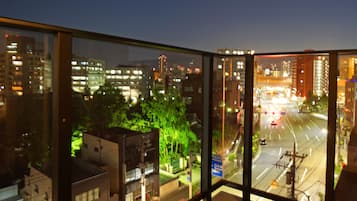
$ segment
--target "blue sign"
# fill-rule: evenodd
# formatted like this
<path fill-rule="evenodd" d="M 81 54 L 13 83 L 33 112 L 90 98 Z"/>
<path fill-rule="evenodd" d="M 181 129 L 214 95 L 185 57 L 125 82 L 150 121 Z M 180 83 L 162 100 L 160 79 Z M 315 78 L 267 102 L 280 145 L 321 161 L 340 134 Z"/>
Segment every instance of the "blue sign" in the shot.
<path fill-rule="evenodd" d="M 217 155 L 213 155 L 212 158 L 212 163 L 211 168 L 212 176 L 223 177 L 223 175 L 222 160 L 221 156 Z"/>

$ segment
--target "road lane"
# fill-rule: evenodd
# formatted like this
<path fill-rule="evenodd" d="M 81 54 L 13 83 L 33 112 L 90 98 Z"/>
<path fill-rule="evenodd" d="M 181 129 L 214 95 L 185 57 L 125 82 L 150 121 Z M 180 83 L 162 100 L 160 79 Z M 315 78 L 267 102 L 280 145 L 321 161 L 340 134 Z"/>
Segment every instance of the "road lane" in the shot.
<path fill-rule="evenodd" d="M 276 193 L 284 196 L 288 196 L 288 187 L 290 186 L 285 184 L 286 180 L 285 174 L 290 170 L 286 168 L 278 167 L 274 165 L 286 151 L 292 151 L 294 141 L 298 144 L 297 149 L 298 154 L 305 154 L 309 155 L 300 163 L 300 160 L 297 160 L 298 169 L 296 171 L 296 189 L 301 193 L 295 192 L 298 196 L 303 197 L 306 190 L 312 195 L 317 195 L 316 189 L 322 190 L 322 187 L 317 187 L 318 183 L 325 180 L 326 152 L 326 133 L 322 130 L 327 128 L 327 121 L 315 117 L 307 113 L 298 113 L 295 105 L 291 104 L 286 104 L 283 109 L 287 112 L 278 121 L 276 126 L 271 126 L 271 120 L 278 117 L 268 114 L 261 113 L 261 122 L 260 129 L 261 137 L 267 138 L 267 145 L 260 146 L 260 156 L 253 162 L 254 168 L 252 171 L 252 186 L 257 189 L 268 191 L 272 193 Z M 240 170 L 229 179 L 231 180 L 242 181 L 242 175 Z M 262 102 L 262 109 L 271 107 L 271 103 Z M 272 186 L 272 181 L 278 181 L 278 186 Z M 274 109 L 278 110 L 275 105 Z"/>

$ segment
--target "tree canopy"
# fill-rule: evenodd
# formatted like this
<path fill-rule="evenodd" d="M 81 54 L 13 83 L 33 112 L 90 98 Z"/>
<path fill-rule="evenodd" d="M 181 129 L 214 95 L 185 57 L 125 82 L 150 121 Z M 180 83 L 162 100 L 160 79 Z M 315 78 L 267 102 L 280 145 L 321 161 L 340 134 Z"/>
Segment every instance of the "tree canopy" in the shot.
<path fill-rule="evenodd" d="M 184 102 L 181 96 L 175 91 L 169 91 L 164 94 L 154 91 L 153 96 L 148 100 L 142 103 L 141 102 L 142 111 L 144 115 L 148 120 L 153 128 L 158 128 L 160 131 L 160 158 L 161 162 L 167 162 L 172 159 L 180 156 L 180 154 L 187 155 L 189 151 L 189 147 L 193 143 L 197 141 L 197 137 L 190 129 L 190 125 L 186 118 L 186 107 Z"/>
<path fill-rule="evenodd" d="M 127 121 L 127 112 L 129 108 L 129 104 L 126 101 L 120 89 L 117 89 L 107 83 L 105 85 L 100 87 L 93 95 L 93 98 L 89 102 L 89 127 L 94 130 L 101 131 L 106 128 L 113 127 L 119 127 Z"/>
<path fill-rule="evenodd" d="M 130 105 L 125 99 L 121 91 L 106 83 L 94 93 L 92 98 L 85 102 L 85 108 L 88 108 L 88 115 L 81 118 L 87 119 L 85 127 L 91 130 L 95 130 L 100 133 L 104 128 L 117 127 L 122 127 L 132 130 L 145 132 L 154 128 L 159 129 L 160 133 L 159 144 L 160 158 L 160 162 L 164 163 L 181 156 L 187 155 L 189 151 L 189 147 L 193 145 L 197 140 L 197 136 L 190 130 L 190 124 L 187 120 L 186 115 L 186 106 L 183 99 L 178 93 L 178 91 L 169 91 L 164 94 L 154 91 L 152 96 L 146 99 L 141 100 L 135 105 Z"/>

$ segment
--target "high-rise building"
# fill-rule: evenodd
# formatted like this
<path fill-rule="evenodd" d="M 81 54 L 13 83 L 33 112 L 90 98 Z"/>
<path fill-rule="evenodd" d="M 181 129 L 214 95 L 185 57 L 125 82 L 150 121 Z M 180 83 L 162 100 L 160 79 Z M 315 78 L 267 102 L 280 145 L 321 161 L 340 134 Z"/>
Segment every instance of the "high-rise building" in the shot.
<path fill-rule="evenodd" d="M 355 122 L 356 106 L 356 95 L 355 97 L 357 87 L 356 80 L 348 80 L 346 81 L 345 90 L 345 101 L 344 116 L 346 121 L 353 123 Z M 352 124 L 354 125 L 356 124 Z"/>
<path fill-rule="evenodd" d="M 314 58 L 313 65 L 313 94 L 319 96 L 319 97 L 323 95 L 323 94 L 328 95 L 329 76 L 328 78 L 328 76 L 329 66 L 327 57 L 323 56 L 317 56 Z"/>
<path fill-rule="evenodd" d="M 293 81 L 293 88 L 296 88 L 296 95 L 302 97 L 307 97 L 309 94 L 312 95 L 322 96 L 323 94 L 328 95 L 328 83 L 329 85 L 328 73 L 329 69 L 328 58 L 324 56 L 304 55 L 300 56 L 297 56 L 296 61 L 296 72 L 294 72 Z"/>
<path fill-rule="evenodd" d="M 77 92 L 82 93 L 88 93 L 92 94 L 97 90 L 98 90 L 100 86 L 104 85 L 105 81 L 105 71 L 104 73 L 105 62 L 102 60 L 92 58 L 82 57 L 78 57 L 74 56 L 72 59 L 72 89 Z"/>
<path fill-rule="evenodd" d="M 357 73 L 356 67 L 357 69 L 357 57 L 346 56 L 342 56 L 340 57 L 339 58 L 339 79 L 343 80 L 347 80 L 353 78 L 351 77 Z"/>
<path fill-rule="evenodd" d="M 157 68 L 153 68 L 154 80 L 153 78 L 154 84 L 155 85 L 153 85 L 156 89 L 164 91 L 167 87 L 166 75 L 167 67 L 167 56 L 163 54 L 158 57 L 158 64 Z"/>
<path fill-rule="evenodd" d="M 203 99 L 202 92 L 202 74 L 187 74 L 185 78 L 182 83 L 182 95 L 185 101 L 188 113 L 193 113 L 197 115 L 199 119 L 203 119 L 203 112 L 202 107 L 200 107 L 202 103 L 202 97 Z"/>
<path fill-rule="evenodd" d="M 310 92 L 312 95 L 313 89 L 313 62 L 314 56 L 312 55 L 303 55 L 301 56 L 297 56 L 296 61 L 296 79 L 294 79 L 295 83 L 294 82 L 296 89 L 296 96 L 303 97 L 307 97 Z"/>
<path fill-rule="evenodd" d="M 138 97 L 148 97 L 152 88 L 152 82 L 153 74 L 152 69 L 148 66 L 137 66 L 119 65 L 115 67 L 106 68 L 105 73 L 106 82 L 110 83 L 114 87 L 118 89 L 122 90 L 122 94 L 127 100 L 131 100 L 137 103 Z"/>
<path fill-rule="evenodd" d="M 38 49 L 37 46 L 41 46 L 48 47 L 45 45 L 37 45 L 34 38 L 26 36 L 22 36 L 5 34 L 5 52 L 0 53 L 0 93 L 3 94 L 23 95 L 25 93 L 37 93 L 41 94 L 52 86 L 51 77 L 52 79 L 51 63 L 50 58 L 46 55 L 48 50 Z"/>
<path fill-rule="evenodd" d="M 233 56 L 227 57 L 223 57 L 217 61 L 217 67 L 215 71 L 215 79 L 217 79 L 217 83 L 222 83 L 222 85 L 215 85 L 219 88 L 214 89 L 215 91 L 219 91 L 222 93 L 222 96 L 216 96 L 213 100 L 214 108 L 222 107 L 221 103 L 223 94 L 222 92 L 223 78 L 224 76 L 225 82 L 224 81 L 225 89 L 224 93 L 225 95 L 224 100 L 224 104 L 228 112 L 232 111 L 237 113 L 241 105 L 241 101 L 244 97 L 245 83 L 245 59 L 238 56 L 239 55 L 250 54 L 254 54 L 254 50 L 241 50 L 235 49 L 231 50 L 231 49 L 224 48 L 222 49 L 218 49 L 216 53 L 225 54 L 229 54 Z M 232 55 L 237 55 L 236 58 Z"/>
<path fill-rule="evenodd" d="M 245 61 L 243 58 L 237 57 L 228 57 L 220 60 L 218 65 L 221 65 L 222 70 L 224 66 L 225 67 L 225 71 L 227 75 L 226 79 L 231 80 L 236 80 L 240 82 L 240 88 L 242 88 L 242 92 L 244 92 L 245 74 Z M 233 49 L 235 50 L 227 49 L 219 49 L 218 48 L 217 53 L 224 54 L 240 55 L 249 54 L 254 54 L 254 50 L 243 50 Z"/>
<path fill-rule="evenodd" d="M 169 65 L 168 62 L 168 58 L 167 56 L 162 54 L 158 58 L 158 66 L 153 68 L 153 87 L 159 90 L 159 91 L 163 92 L 170 89 L 180 91 L 182 90 L 183 82 L 186 78 L 186 75 L 191 74 L 200 74 L 202 69 L 198 66 L 192 61 L 187 64 L 189 65 L 182 65 L 176 64 L 174 63 Z"/>

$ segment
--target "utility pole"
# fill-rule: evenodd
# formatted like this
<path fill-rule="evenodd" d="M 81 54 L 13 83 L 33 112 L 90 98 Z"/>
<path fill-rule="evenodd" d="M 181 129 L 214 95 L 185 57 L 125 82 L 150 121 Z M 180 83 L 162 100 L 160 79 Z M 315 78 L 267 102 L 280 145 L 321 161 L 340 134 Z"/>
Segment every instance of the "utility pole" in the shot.
<path fill-rule="evenodd" d="M 189 190 L 189 199 L 193 198 L 192 197 L 192 152 L 190 152 L 188 164 L 189 168 L 188 166 L 189 170 L 188 174 Z"/>
<path fill-rule="evenodd" d="M 143 135 L 142 137 L 141 142 L 141 151 L 140 149 L 141 155 L 140 165 L 141 173 L 141 183 L 140 181 L 141 187 L 141 201 L 146 201 L 146 186 L 145 169 L 145 141 L 144 143 L 145 139 Z"/>
<path fill-rule="evenodd" d="M 291 198 L 295 198 L 295 181 L 296 165 L 296 145 L 294 141 L 293 148 L 293 153 L 292 155 L 293 163 L 291 167 L 291 177 L 292 183 L 291 194 Z"/>
<path fill-rule="evenodd" d="M 140 182 L 141 188 L 141 201 L 146 201 L 146 185 L 145 168 L 146 168 L 145 157 L 147 154 L 147 152 L 149 152 L 156 148 L 152 147 L 150 136 L 145 134 L 141 134 L 140 154 L 140 162 L 139 167 L 141 171 L 141 178 Z"/>
<path fill-rule="evenodd" d="M 225 126 L 225 116 L 226 96 L 226 89 L 225 91 L 226 85 L 225 77 L 226 69 L 226 58 L 225 56 L 223 61 L 222 76 L 222 132 L 221 136 L 222 148 L 222 157 L 225 151 L 224 148 L 225 140 L 224 142 Z"/>
<path fill-rule="evenodd" d="M 293 147 L 293 151 L 286 151 L 274 165 L 277 167 L 282 167 L 290 170 L 286 173 L 286 184 L 289 185 L 291 184 L 290 195 L 291 198 L 295 199 L 295 183 L 296 171 L 297 169 L 300 165 L 305 157 L 307 157 L 307 154 L 298 154 L 296 150 L 296 144 L 294 141 Z M 284 162 L 283 160 L 284 156 L 288 157 L 289 158 L 288 163 Z M 296 160 L 299 159 L 300 159 L 299 163 L 300 164 L 296 165 Z"/>

